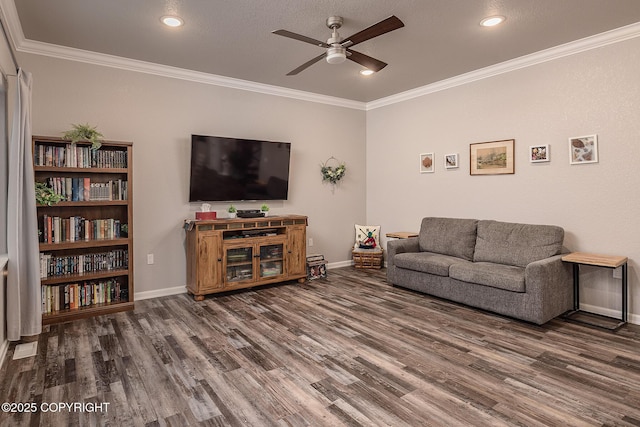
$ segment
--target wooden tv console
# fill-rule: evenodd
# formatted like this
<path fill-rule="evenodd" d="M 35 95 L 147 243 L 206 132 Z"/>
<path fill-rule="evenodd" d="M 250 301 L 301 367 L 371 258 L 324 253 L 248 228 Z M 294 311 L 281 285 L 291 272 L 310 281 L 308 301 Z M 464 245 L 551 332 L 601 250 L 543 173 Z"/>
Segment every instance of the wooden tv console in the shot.
<path fill-rule="evenodd" d="M 185 221 L 187 261 L 187 289 L 197 302 L 203 300 L 205 295 L 297 279 L 301 284 L 306 278 L 306 235 L 307 217 L 298 215 L 268 217 Z"/>

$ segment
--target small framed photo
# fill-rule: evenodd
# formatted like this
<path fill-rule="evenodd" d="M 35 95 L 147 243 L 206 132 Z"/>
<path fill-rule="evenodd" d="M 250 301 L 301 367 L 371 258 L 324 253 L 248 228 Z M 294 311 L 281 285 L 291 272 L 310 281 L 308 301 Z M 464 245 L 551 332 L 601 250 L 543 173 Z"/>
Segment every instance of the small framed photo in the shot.
<path fill-rule="evenodd" d="M 540 162 L 549 162 L 550 158 L 549 145 L 536 145 L 529 147 L 529 158 L 531 163 Z"/>
<path fill-rule="evenodd" d="M 424 153 L 420 154 L 420 173 L 433 173 L 434 171 L 434 153 Z"/>
<path fill-rule="evenodd" d="M 589 135 L 587 136 L 575 137 L 569 138 L 570 164 L 598 163 L 598 144 L 597 135 Z"/>
<path fill-rule="evenodd" d="M 514 163 L 514 149 L 515 139 L 505 140 L 470 144 L 470 175 L 476 175 L 515 174 Z"/>
<path fill-rule="evenodd" d="M 446 154 L 444 157 L 445 169 L 452 169 L 457 168 L 459 167 L 458 158 L 458 154 L 456 153 L 454 154 Z"/>

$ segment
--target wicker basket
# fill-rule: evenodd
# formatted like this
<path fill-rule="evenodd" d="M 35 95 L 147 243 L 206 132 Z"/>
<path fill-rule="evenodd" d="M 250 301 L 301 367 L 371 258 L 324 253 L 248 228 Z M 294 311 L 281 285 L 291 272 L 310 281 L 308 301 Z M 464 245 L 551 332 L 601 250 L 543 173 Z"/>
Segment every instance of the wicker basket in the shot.
<path fill-rule="evenodd" d="M 383 264 L 383 250 L 381 249 L 376 250 L 364 249 L 354 249 L 352 252 L 354 265 L 356 268 L 367 269 L 380 269 Z"/>

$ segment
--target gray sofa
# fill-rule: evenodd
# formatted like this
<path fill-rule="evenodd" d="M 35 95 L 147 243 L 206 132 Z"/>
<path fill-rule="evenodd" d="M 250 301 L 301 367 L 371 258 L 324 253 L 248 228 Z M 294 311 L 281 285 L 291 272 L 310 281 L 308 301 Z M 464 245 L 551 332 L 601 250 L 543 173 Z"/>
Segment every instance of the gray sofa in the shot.
<path fill-rule="evenodd" d="M 572 308 L 573 290 L 571 267 L 562 261 L 564 230 L 556 226 L 509 223 L 487 220 L 427 217 L 423 219 L 418 237 L 387 242 L 387 278 L 389 283 L 537 324 L 542 324 Z"/>

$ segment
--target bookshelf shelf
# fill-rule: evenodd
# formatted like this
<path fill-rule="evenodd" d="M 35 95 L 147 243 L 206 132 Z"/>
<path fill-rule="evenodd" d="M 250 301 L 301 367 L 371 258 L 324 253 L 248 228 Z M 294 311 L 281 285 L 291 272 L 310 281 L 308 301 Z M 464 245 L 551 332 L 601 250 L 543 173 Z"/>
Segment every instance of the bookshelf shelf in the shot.
<path fill-rule="evenodd" d="M 89 317 L 124 311 L 134 310 L 134 304 L 131 300 L 130 302 L 108 303 L 101 303 L 86 307 L 81 307 L 77 309 L 66 309 L 57 311 L 50 313 L 43 314 L 43 325 L 58 323 Z"/>
<path fill-rule="evenodd" d="M 104 141 L 100 149 L 92 150 L 89 143 L 78 142 L 74 145 L 60 138 L 35 135 L 32 140 L 35 182 L 45 183 L 64 199 L 53 205 L 37 205 L 38 223 L 41 238 L 39 247 L 40 253 L 43 325 L 133 309 L 134 284 L 133 276 L 132 147 L 131 142 Z M 128 235 L 123 228 L 126 223 Z"/>
<path fill-rule="evenodd" d="M 59 276 L 50 276 L 45 279 L 41 279 L 41 286 L 50 285 L 55 285 L 88 281 L 95 281 L 101 279 L 123 276 L 127 276 L 129 273 L 128 269 L 114 269 L 104 271 L 88 273 L 79 273 L 67 274 Z"/>
<path fill-rule="evenodd" d="M 34 172 L 44 172 L 67 173 L 85 173 L 89 170 L 91 174 L 101 173 L 104 174 L 123 174 L 127 173 L 127 169 L 123 168 L 90 168 L 64 167 L 42 166 L 34 166 Z"/>

